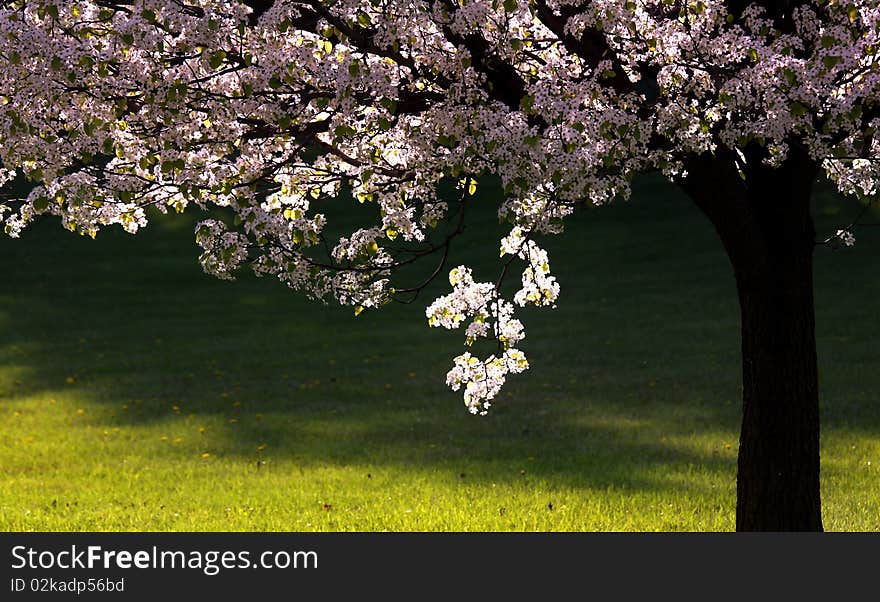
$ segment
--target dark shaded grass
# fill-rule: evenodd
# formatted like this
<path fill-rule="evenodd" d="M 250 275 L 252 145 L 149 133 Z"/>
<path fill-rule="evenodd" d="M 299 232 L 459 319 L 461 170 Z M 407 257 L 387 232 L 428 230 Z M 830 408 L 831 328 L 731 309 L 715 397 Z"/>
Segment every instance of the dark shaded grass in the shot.
<path fill-rule="evenodd" d="M 571 219 L 566 235 L 543 240 L 563 289 L 557 310 L 523 311 L 532 370 L 511 380 L 488 418 L 471 417 L 442 381 L 454 355 L 462 352 L 463 333 L 428 330 L 423 307 L 448 288 L 442 278 L 413 305 L 395 305 L 354 318 L 350 309 L 311 304 L 274 282 L 246 276 L 233 284 L 212 280 L 198 269 L 191 216 L 160 220 L 135 238 L 108 229 L 95 242 L 59 232 L 57 224 L 39 224 L 18 241 L 0 240 L 4 259 L 0 306 L 0 408 L 4 452 L 0 496 L 6 528 L 193 529 L 193 524 L 164 512 L 163 494 L 200 528 L 287 529 L 698 529 L 731 528 L 739 406 L 738 310 L 731 271 L 709 223 L 670 186 L 651 176 L 640 181 L 632 201 L 582 212 Z M 880 286 L 872 275 L 880 242 L 868 232 L 853 250 L 817 250 L 817 311 L 824 437 L 826 521 L 832 529 L 876 529 L 880 504 L 877 486 L 880 380 L 875 341 L 879 329 L 875 305 Z M 452 262 L 475 264 L 477 278 L 495 279 L 500 226 L 496 222 L 489 184 L 478 196 Z M 814 204 L 820 230 L 833 230 L 853 209 L 821 189 Z M 327 487 L 349 502 L 315 514 L 320 490 Z M 48 500 L 62 490 L 85 508 L 59 514 Z M 570 500 L 570 517 L 534 504 L 552 494 Z M 212 506 L 217 505 L 257 507 L 261 511 L 232 518 Z M 139 494 L 150 512 L 133 518 L 126 509 Z M 428 514 L 399 515 L 403 506 L 430 506 Z M 498 484 L 506 501 L 481 506 Z M 643 510 L 632 520 L 618 518 L 629 503 Z M 191 489 L 175 489 L 176 473 L 194 480 Z M 40 507 L 39 520 L 20 518 L 24 508 Z M 395 501 L 378 504 L 380 480 Z M 102 523 L 98 502 L 115 498 Z M 236 487 L 251 482 L 247 497 Z"/>

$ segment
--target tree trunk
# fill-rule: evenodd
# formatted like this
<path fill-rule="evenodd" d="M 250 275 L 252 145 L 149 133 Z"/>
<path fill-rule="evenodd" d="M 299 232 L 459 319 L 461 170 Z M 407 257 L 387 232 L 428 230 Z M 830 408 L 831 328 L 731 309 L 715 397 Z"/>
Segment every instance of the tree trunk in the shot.
<path fill-rule="evenodd" d="M 770 271 L 742 269 L 737 279 L 742 325 L 743 385 L 743 415 L 738 462 L 736 530 L 822 531 L 819 488 L 819 416 L 812 274 L 812 241 L 809 248 L 781 249 L 769 257 Z"/>
<path fill-rule="evenodd" d="M 737 531 L 821 531 L 819 464 L 819 415 L 812 268 L 815 233 L 810 212 L 810 196 L 816 169 L 807 158 L 794 156 L 776 170 L 761 166 L 739 175 L 731 157 L 703 157 L 689 165 L 689 175 L 681 184 L 716 227 L 734 269 L 741 313 L 743 384 L 743 415 L 738 459 L 736 525 Z"/>

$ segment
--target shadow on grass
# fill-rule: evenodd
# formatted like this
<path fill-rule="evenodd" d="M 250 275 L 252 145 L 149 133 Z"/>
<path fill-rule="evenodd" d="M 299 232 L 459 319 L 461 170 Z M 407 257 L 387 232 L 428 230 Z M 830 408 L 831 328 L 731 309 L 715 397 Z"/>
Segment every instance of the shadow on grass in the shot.
<path fill-rule="evenodd" d="M 109 230 L 93 242 L 59 232 L 56 224 L 38 225 L 20 241 L 0 240 L 5 285 L 0 293 L 0 401 L 69 394 L 96 408 L 89 419 L 100 425 L 145 425 L 171 421 L 196 430 L 199 421 L 213 420 L 212 449 L 223 454 L 254 458 L 259 445 L 302 464 L 397 464 L 446 471 L 454 478 L 510 481 L 530 474 L 574 487 L 668 488 L 663 472 L 695 466 L 733 478 L 739 411 L 738 313 L 730 268 L 706 220 L 666 187 L 650 180 L 631 203 L 584 213 L 573 219 L 567 235 L 545 241 L 563 290 L 558 310 L 524 313 L 528 335 L 524 345 L 534 369 L 512 380 L 489 417 L 471 417 L 442 382 L 453 356 L 461 352 L 462 333 L 431 332 L 424 323 L 424 305 L 446 288 L 439 282 L 414 306 L 396 306 L 354 319 L 350 310 L 309 304 L 276 283 L 247 277 L 232 284 L 212 280 L 199 271 L 188 218 L 161 222 L 134 238 Z M 873 347 L 878 329 L 873 304 L 880 289 L 869 273 L 880 247 L 870 240 L 846 256 L 821 251 L 817 260 L 817 300 L 825 427 L 880 433 L 880 367 Z M 502 233 L 487 202 L 457 250 L 457 262 L 471 262 L 488 277 L 495 268 L 495 243 L 480 244 L 487 231 L 494 241 Z"/>

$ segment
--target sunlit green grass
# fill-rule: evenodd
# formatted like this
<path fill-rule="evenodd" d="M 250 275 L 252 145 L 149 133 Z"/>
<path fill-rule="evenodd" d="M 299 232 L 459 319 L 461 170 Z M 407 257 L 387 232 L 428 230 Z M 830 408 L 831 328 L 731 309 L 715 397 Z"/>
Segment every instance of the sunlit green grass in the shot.
<path fill-rule="evenodd" d="M 274 282 L 248 278 L 227 284 L 201 274 L 189 218 L 160 221 L 135 237 L 107 230 L 95 242 L 64 233 L 57 224 L 42 224 L 15 241 L 0 238 L 0 525 L 2 530 L 428 530 L 729 530 L 733 528 L 740 380 L 737 304 L 730 269 L 708 222 L 671 188 L 648 178 L 630 202 L 577 214 L 564 236 L 544 240 L 563 288 L 558 309 L 524 312 L 531 371 L 512 378 L 488 417 L 472 417 L 443 381 L 452 357 L 462 352 L 463 333 L 428 330 L 423 307 L 446 287 L 440 282 L 415 303 L 354 317 L 350 309 L 311 304 Z M 880 358 L 877 354 L 880 234 L 865 231 L 853 250 L 817 250 L 817 303 L 823 430 L 823 504 L 826 529 L 880 530 Z M 455 258 L 476 265 L 478 279 L 495 277 L 499 228 L 487 186 Z M 857 209 L 820 194 L 815 207 L 821 229 L 834 229 Z"/>

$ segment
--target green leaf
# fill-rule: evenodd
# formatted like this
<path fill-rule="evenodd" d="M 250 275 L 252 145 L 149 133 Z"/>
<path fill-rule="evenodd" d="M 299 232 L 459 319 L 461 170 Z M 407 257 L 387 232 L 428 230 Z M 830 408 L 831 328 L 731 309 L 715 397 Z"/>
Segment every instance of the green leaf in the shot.
<path fill-rule="evenodd" d="M 831 69 L 842 61 L 842 57 L 838 56 L 831 55 L 823 57 L 823 64 L 827 69 Z"/>
<path fill-rule="evenodd" d="M 49 201 L 48 197 L 44 196 L 40 196 L 33 201 L 33 207 L 35 211 L 42 212 L 46 210 L 49 205 Z"/>
<path fill-rule="evenodd" d="M 396 101 L 392 99 L 387 97 L 383 97 L 380 101 L 380 105 L 393 114 L 396 114 L 397 108 L 398 105 Z"/>
<path fill-rule="evenodd" d="M 444 134 L 440 134 L 438 137 L 437 142 L 439 145 L 451 149 L 457 147 L 457 142 L 456 138 Z"/>
<path fill-rule="evenodd" d="M 346 125 L 340 125 L 335 128 L 334 133 L 335 137 L 341 139 L 353 137 L 356 133 L 356 131 L 353 127 Z"/>
<path fill-rule="evenodd" d="M 503 5 L 504 9 L 508 12 L 512 12 L 516 10 L 518 5 L 517 0 L 504 0 Z"/>
<path fill-rule="evenodd" d="M 220 50 L 213 53 L 209 56 L 209 64 L 213 69 L 217 69 L 221 67 L 224 63 L 227 56 L 226 51 Z"/>

